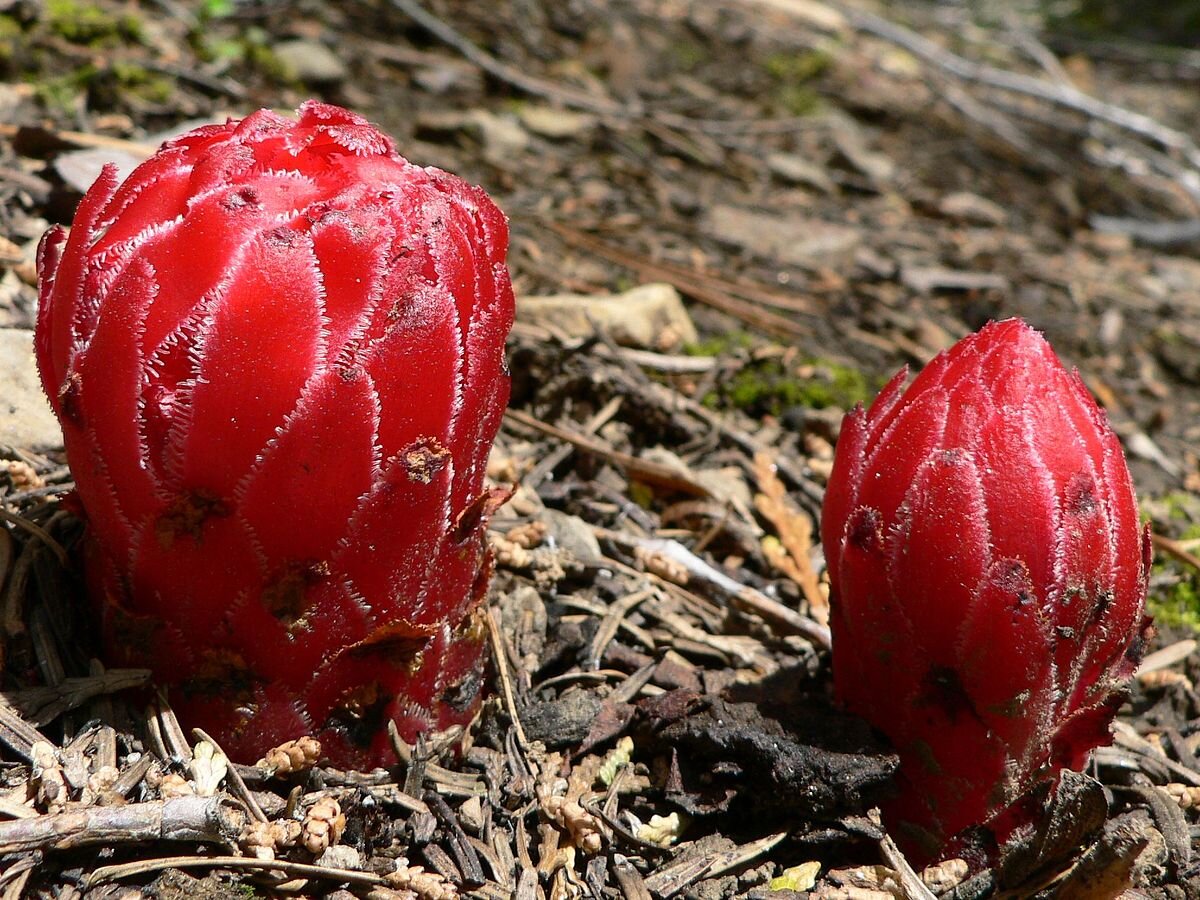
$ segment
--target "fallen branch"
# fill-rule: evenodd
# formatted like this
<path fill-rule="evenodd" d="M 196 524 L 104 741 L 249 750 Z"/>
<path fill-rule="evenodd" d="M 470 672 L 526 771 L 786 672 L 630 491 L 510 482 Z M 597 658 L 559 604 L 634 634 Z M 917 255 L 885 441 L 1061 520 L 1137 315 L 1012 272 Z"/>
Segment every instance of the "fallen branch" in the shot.
<path fill-rule="evenodd" d="M 82 846 L 138 843 L 164 840 L 232 844 L 247 821 L 246 813 L 227 796 L 210 797 L 182 797 L 169 800 L 108 807 L 102 806 L 0 822 L 0 854 L 38 850 L 67 850 Z"/>
<path fill-rule="evenodd" d="M 832 646 L 829 627 L 820 624 L 749 586 L 740 584 L 694 554 L 678 541 L 666 539 L 636 537 L 600 528 L 592 528 L 597 536 L 627 547 L 641 547 L 682 565 L 690 578 L 706 586 L 721 599 L 746 612 L 754 613 L 777 628 L 800 635 L 826 650 Z"/>

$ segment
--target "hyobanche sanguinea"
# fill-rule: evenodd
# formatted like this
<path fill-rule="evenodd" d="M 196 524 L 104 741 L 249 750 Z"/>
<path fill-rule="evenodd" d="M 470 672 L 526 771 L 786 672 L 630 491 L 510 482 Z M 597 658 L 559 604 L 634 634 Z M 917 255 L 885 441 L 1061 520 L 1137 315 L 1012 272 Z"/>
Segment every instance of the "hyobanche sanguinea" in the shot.
<path fill-rule="evenodd" d="M 306 733 L 318 737 L 334 764 L 364 766 L 394 761 L 384 726 L 394 718 L 403 737 L 469 721 L 479 707 L 485 641 L 481 610 L 492 567 L 484 527 L 501 494 L 484 486 L 485 463 L 509 394 L 503 346 L 515 312 L 506 259 L 508 221 L 484 191 L 438 169 L 409 164 L 382 131 L 346 109 L 310 100 L 291 118 L 263 109 L 240 120 L 200 127 L 166 143 L 121 184 L 109 166 L 83 198 L 70 229 L 52 228 L 39 250 L 40 298 L 35 344 L 43 385 L 61 422 L 79 504 L 87 521 L 85 563 L 109 663 L 151 667 L 185 725 L 203 726 L 239 761 L 251 761 L 273 745 Z"/>
<path fill-rule="evenodd" d="M 1078 374 L 1066 370 L 1042 335 L 1018 319 L 990 323 L 931 361 L 905 389 L 902 370 L 869 407 L 848 413 L 840 434 L 823 512 L 822 537 L 831 585 L 834 689 L 841 702 L 889 737 L 901 757 L 898 796 L 884 807 L 885 821 L 917 861 L 935 859 L 960 833 L 982 824 L 1002 839 L 1035 813 L 1023 800 L 1065 768 L 1082 769 L 1092 748 L 1110 742 L 1110 725 L 1150 634 L 1144 610 L 1150 564 L 1149 531 L 1140 524 L 1134 490 L 1119 440 Z"/>

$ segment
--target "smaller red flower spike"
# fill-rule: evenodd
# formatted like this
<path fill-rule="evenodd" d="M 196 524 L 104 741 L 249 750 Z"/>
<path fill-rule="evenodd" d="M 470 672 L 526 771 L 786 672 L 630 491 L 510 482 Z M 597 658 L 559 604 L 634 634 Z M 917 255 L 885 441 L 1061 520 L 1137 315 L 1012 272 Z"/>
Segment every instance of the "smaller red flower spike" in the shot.
<path fill-rule="evenodd" d="M 483 489 L 485 463 L 509 394 L 502 350 L 515 308 L 505 260 L 507 220 L 483 191 L 439 170 L 409 165 L 380 130 L 346 109 L 309 101 L 293 120 L 263 109 L 240 121 L 199 128 L 165 145 L 120 185 L 109 167 L 84 197 L 69 233 L 52 228 L 39 250 L 40 304 L 36 340 L 42 381 L 62 424 L 67 452 L 88 524 L 87 565 L 110 663 L 151 666 L 186 725 L 202 725 L 237 759 L 251 762 L 273 746 L 305 734 L 318 737 L 334 764 L 365 766 L 395 761 L 383 725 L 394 718 L 402 736 L 470 721 L 480 702 L 484 641 L 480 613 L 491 570 L 484 527 L 499 498 Z"/>
<path fill-rule="evenodd" d="M 1022 823 L 1021 797 L 1065 768 L 1080 769 L 1094 747 L 1111 742 L 1109 727 L 1150 633 L 1144 607 L 1150 561 L 1149 531 L 1140 527 L 1135 496 L 1119 441 L 1079 377 L 1066 371 L 1041 335 L 1016 319 L 990 324 L 939 356 L 903 391 L 904 371 L 893 378 L 867 412 L 861 406 L 845 417 L 823 511 L 822 536 L 831 579 L 834 687 L 842 702 L 889 737 L 900 755 L 899 795 L 883 812 L 918 862 L 934 858 L 947 842 L 971 826 L 991 824 L 1000 838 Z"/>

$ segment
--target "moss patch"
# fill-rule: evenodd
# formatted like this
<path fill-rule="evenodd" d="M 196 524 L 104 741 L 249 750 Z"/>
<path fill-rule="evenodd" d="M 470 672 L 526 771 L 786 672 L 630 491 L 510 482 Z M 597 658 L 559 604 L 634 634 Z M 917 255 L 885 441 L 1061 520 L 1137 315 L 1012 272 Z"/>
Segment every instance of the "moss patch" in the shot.
<path fill-rule="evenodd" d="M 46 7 L 46 20 L 50 31 L 70 42 L 95 47 L 104 47 L 141 40 L 143 32 L 142 21 L 132 14 L 115 15 L 103 9 L 100 5 L 72 0 L 48 0 Z"/>
<path fill-rule="evenodd" d="M 1158 554 L 1152 567 L 1151 588 L 1147 601 L 1147 608 L 1158 624 L 1172 628 L 1184 628 L 1200 632 L 1200 572 L 1163 554 Z M 1178 541 L 1194 541 L 1200 538 L 1200 498 L 1186 491 L 1175 491 L 1151 498 L 1142 498 L 1139 502 L 1143 518 L 1157 523 L 1156 530 L 1176 533 Z"/>
<path fill-rule="evenodd" d="M 801 116 L 812 114 L 819 108 L 820 96 L 811 84 L 828 70 L 832 60 L 828 53 L 820 51 L 802 52 L 781 52 L 769 55 L 762 64 L 775 86 L 771 96 L 775 105 L 788 115 Z"/>
<path fill-rule="evenodd" d="M 1200 596 L 1192 580 L 1178 582 L 1164 597 L 1152 596 L 1148 600 L 1147 607 L 1157 625 L 1177 629 L 1188 629 L 1200 633 Z"/>
<path fill-rule="evenodd" d="M 819 359 L 786 362 L 783 357 L 773 356 L 749 361 L 705 396 L 703 402 L 713 408 L 733 407 L 755 416 L 768 415 L 778 416 L 793 407 L 816 409 L 834 408 L 847 409 L 870 400 L 879 386 L 858 369 Z"/>

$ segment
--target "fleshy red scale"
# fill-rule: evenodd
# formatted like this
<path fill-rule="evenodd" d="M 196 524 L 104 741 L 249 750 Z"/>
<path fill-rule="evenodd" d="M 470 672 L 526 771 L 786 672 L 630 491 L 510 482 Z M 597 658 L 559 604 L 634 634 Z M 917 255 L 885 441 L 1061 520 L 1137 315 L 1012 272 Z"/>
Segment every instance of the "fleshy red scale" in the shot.
<path fill-rule="evenodd" d="M 845 418 L 823 511 L 822 534 L 831 580 L 835 691 L 846 705 L 889 736 L 902 758 L 898 795 L 884 813 L 917 860 L 930 859 L 971 826 L 991 824 L 1001 839 L 1030 815 L 1022 799 L 1065 767 L 1081 767 L 1092 748 L 1111 739 L 1107 730 L 1150 632 L 1144 609 L 1149 564 L 1148 533 L 1139 526 L 1135 495 L 1118 440 L 1079 377 L 1063 368 L 1044 339 L 1018 319 L 991 324 L 933 360 L 901 395 L 902 372 L 887 386 L 870 410 L 856 409 Z"/>
<path fill-rule="evenodd" d="M 321 738 L 336 764 L 366 766 L 392 759 L 383 725 L 395 717 L 404 736 L 469 721 L 479 704 L 484 643 L 478 615 L 491 566 L 483 534 L 496 497 L 483 488 L 484 465 L 509 393 L 502 349 L 514 312 L 506 266 L 507 221 L 485 193 L 444 172 L 407 164 L 386 135 L 346 109 L 309 101 L 293 120 L 263 109 L 238 122 L 202 127 L 168 143 L 119 185 L 108 169 L 84 198 L 69 236 L 55 228 L 39 248 L 40 294 L 37 351 L 43 383 L 63 426 L 67 451 L 90 528 L 85 560 L 111 660 L 154 667 L 185 722 L 204 726 L 244 760 L 306 730 Z"/>

